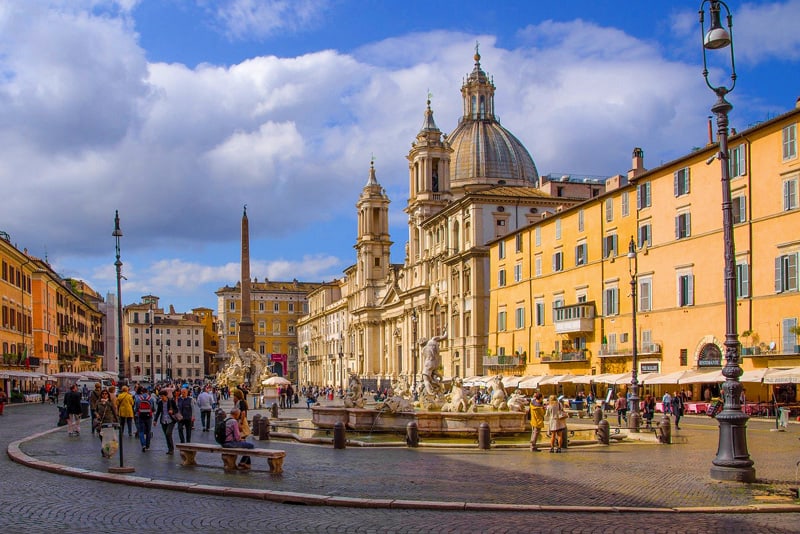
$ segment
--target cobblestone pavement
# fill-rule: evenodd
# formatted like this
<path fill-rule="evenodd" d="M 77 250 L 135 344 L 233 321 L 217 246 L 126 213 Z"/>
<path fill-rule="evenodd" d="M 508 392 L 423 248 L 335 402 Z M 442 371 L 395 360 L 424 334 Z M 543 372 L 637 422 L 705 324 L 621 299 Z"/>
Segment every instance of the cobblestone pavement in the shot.
<path fill-rule="evenodd" d="M 716 422 L 704 417 L 688 417 L 677 434 L 687 442 L 668 446 L 640 443 L 573 448 L 560 456 L 517 449 L 468 450 L 348 447 L 344 450 L 279 441 L 256 442 L 256 446 L 287 450 L 283 476 L 269 476 L 263 459 L 254 458 L 254 472 L 223 474 L 218 456 L 199 455 L 197 468 L 181 467 L 179 456 L 168 456 L 161 431 L 156 428 L 152 450 L 142 454 L 135 438 L 125 437 L 125 464 L 136 468 L 134 476 L 165 481 L 161 487 L 186 488 L 194 484 L 230 487 L 237 491 L 268 490 L 360 499 L 377 499 L 382 507 L 302 506 L 224 495 L 224 490 L 202 495 L 139 486 L 136 481 L 120 484 L 57 475 L 17 464 L 4 457 L 0 466 L 0 528 L 8 532 L 42 532 L 70 528 L 108 532 L 118 527 L 136 526 L 147 532 L 166 529 L 176 533 L 220 528 L 246 532 L 775 532 L 800 532 L 800 513 L 710 513 L 713 507 L 776 506 L 795 503 L 788 488 L 795 485 L 799 426 L 792 425 L 788 432 L 770 432 L 775 423 L 750 420 L 747 445 L 759 479 L 755 485 L 711 481 L 709 471 L 717 446 Z M 109 466 L 119 465 L 119 458 L 104 460 L 99 453 L 99 439 L 91 437 L 86 421 L 80 438 L 67 437 L 66 427 L 23 444 L 21 451 L 39 460 L 106 473 Z M 13 441 L 54 427 L 57 410 L 51 405 L 9 406 L 0 421 L 0 444 L 5 448 Z M 538 505 L 538 510 L 514 511 L 483 510 L 463 503 Z M 419 509 L 388 507 L 391 500 L 432 501 Z M 213 442 L 213 433 L 194 432 L 193 441 Z M 307 417 L 305 409 L 282 412 L 283 417 Z M 690 507 L 710 507 L 705 511 Z"/>

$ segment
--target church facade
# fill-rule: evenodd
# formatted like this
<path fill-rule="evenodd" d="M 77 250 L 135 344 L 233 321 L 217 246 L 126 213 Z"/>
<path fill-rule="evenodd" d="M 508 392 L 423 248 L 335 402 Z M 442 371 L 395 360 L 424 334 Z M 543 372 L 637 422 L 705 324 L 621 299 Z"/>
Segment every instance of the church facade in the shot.
<path fill-rule="evenodd" d="M 524 358 L 506 357 L 502 361 L 488 353 L 490 267 L 488 243 L 574 204 L 578 199 L 553 197 L 539 190 L 539 175 L 530 153 L 513 134 L 501 126 L 494 113 L 495 83 L 483 70 L 476 50 L 473 69 L 462 84 L 463 115 L 449 136 L 438 129 L 428 100 L 423 122 L 408 154 L 409 196 L 404 210 L 408 218 L 408 234 L 402 263 L 393 263 L 390 258 L 389 209 L 390 200 L 378 180 L 374 165 L 370 166 L 368 179 L 357 201 L 356 260 L 339 280 L 322 286 L 309 294 L 309 313 L 298 320 L 298 377 L 301 384 L 345 386 L 348 373 L 357 373 L 368 387 L 384 387 L 392 380 L 404 377 L 410 385 L 420 381 L 419 343 L 432 336 L 447 334 L 440 347 L 444 377 L 466 377 L 492 370 L 512 371 L 525 367 Z"/>

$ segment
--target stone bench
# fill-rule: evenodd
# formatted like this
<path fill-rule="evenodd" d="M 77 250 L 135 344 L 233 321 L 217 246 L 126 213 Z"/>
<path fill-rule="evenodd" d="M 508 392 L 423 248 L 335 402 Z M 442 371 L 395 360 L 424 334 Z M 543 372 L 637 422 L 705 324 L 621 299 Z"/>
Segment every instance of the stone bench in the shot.
<path fill-rule="evenodd" d="M 183 443 L 174 445 L 180 452 L 183 466 L 191 466 L 196 465 L 196 454 L 199 452 L 216 453 L 221 455 L 224 465 L 225 471 L 233 471 L 237 470 L 236 461 L 237 456 L 264 457 L 268 459 L 269 468 L 271 473 L 278 474 L 282 473 L 283 462 L 286 455 L 285 451 L 281 450 L 258 448 L 251 449 L 239 448 L 225 448 L 219 445 L 192 443 Z"/>

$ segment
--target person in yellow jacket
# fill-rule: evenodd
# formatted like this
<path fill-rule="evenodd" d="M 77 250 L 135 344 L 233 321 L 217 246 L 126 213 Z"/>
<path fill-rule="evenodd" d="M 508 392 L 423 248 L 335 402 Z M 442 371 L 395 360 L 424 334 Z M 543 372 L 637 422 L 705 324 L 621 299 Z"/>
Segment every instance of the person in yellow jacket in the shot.
<path fill-rule="evenodd" d="M 542 394 L 537 392 L 532 399 L 530 407 L 530 416 L 532 431 L 530 443 L 530 448 L 532 452 L 538 452 L 537 443 L 544 425 L 545 408 L 542 401 Z"/>
<path fill-rule="evenodd" d="M 133 409 L 134 401 L 133 397 L 129 392 L 128 386 L 122 386 L 121 391 L 116 397 L 116 404 L 118 411 L 121 427 L 124 434 L 126 423 L 127 426 L 129 437 L 132 436 L 132 423 L 134 414 Z"/>

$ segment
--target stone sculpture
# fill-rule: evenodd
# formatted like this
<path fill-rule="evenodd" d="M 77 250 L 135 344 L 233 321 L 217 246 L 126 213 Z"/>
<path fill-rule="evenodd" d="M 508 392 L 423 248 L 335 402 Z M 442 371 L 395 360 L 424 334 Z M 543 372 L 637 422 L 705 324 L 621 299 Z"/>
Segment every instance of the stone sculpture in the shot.
<path fill-rule="evenodd" d="M 423 366 L 422 367 L 422 383 L 420 388 L 419 397 L 420 407 L 426 410 L 440 410 L 444 403 L 444 389 L 442 383 L 442 376 L 440 372 L 439 342 L 447 338 L 445 331 L 439 336 L 434 336 L 427 340 L 421 341 Z"/>
<path fill-rule="evenodd" d="M 363 408 L 364 406 L 363 390 L 361 381 L 357 374 L 351 373 L 349 377 L 347 393 L 345 394 L 344 401 L 344 406 L 347 408 Z"/>
<path fill-rule="evenodd" d="M 441 411 L 446 412 L 477 412 L 477 407 L 471 398 L 466 395 L 463 386 L 463 380 L 459 377 L 453 378 L 453 384 L 451 390 L 446 396 L 446 403 L 442 406 Z"/>
<path fill-rule="evenodd" d="M 502 381 L 502 375 L 496 375 L 487 382 L 487 386 L 491 389 L 492 393 L 490 403 L 493 410 L 508 411 L 507 398 Z"/>
<path fill-rule="evenodd" d="M 529 403 L 526 397 L 518 390 L 509 396 L 507 400 L 507 404 L 509 411 L 520 412 L 525 412 Z"/>

